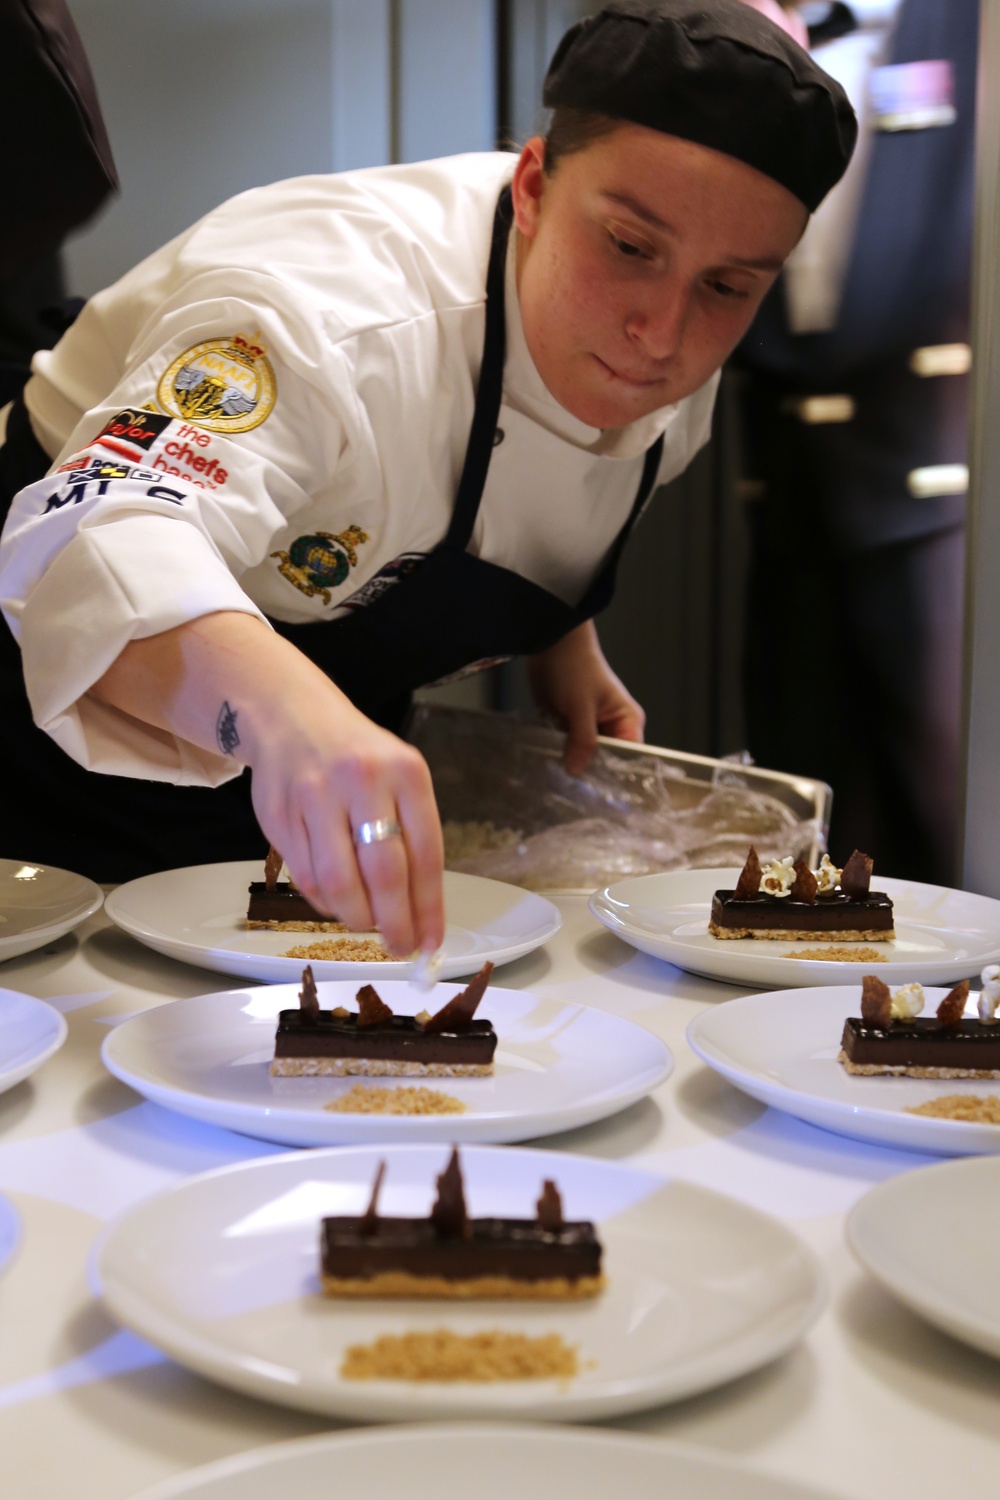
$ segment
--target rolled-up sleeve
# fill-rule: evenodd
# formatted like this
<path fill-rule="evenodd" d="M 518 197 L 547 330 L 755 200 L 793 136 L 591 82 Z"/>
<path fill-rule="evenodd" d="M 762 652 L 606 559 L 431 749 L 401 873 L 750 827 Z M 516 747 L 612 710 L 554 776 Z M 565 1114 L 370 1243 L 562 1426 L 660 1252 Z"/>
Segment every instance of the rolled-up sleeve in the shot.
<path fill-rule="evenodd" d="M 188 784 L 217 784 L 240 772 L 238 763 L 177 739 L 87 695 L 131 640 L 149 637 L 211 613 L 234 610 L 265 618 L 241 586 L 241 576 L 267 557 L 273 538 L 333 474 L 349 442 L 338 391 L 336 350 L 325 351 L 312 328 L 269 299 L 264 295 L 220 299 L 193 289 L 174 298 L 128 353 L 124 372 L 104 401 L 80 421 L 51 473 L 16 496 L 0 544 L 0 607 L 21 647 L 25 681 L 35 721 L 75 759 L 90 769 Z M 225 381 L 227 348 L 239 337 L 249 349 L 249 392 Z"/>

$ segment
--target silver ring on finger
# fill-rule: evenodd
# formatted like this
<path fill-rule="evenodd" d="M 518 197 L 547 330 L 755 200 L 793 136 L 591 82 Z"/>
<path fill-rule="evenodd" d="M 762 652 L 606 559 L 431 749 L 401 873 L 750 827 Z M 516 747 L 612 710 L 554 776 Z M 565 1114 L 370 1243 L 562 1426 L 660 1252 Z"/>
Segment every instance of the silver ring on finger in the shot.
<path fill-rule="evenodd" d="M 355 846 L 367 846 L 393 838 L 402 836 L 402 830 L 400 824 L 394 819 L 380 818 L 374 820 L 362 822 L 354 832 L 353 837 Z"/>

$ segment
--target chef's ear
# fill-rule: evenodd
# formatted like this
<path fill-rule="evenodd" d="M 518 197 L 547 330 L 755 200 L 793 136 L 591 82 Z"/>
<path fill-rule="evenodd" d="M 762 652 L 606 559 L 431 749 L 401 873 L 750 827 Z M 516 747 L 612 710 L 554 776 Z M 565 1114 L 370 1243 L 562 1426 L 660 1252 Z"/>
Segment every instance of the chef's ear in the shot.
<path fill-rule="evenodd" d="M 514 217 L 518 231 L 528 238 L 533 238 L 537 231 L 542 199 L 546 184 L 544 167 L 545 159 L 545 142 L 542 136 L 534 136 L 527 141 L 522 149 L 511 183 Z"/>

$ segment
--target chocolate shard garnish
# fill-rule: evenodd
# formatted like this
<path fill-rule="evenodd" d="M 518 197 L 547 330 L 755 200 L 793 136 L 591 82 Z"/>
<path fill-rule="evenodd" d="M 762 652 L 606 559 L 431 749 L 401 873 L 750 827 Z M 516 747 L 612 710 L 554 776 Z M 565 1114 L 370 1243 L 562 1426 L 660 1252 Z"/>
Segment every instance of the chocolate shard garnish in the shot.
<path fill-rule="evenodd" d="M 495 966 L 489 960 L 474 977 L 466 989 L 446 1003 L 440 1010 L 426 1021 L 423 1028 L 426 1033 L 460 1032 L 468 1029 L 486 989 Z"/>
<path fill-rule="evenodd" d="M 378 1200 L 382 1183 L 386 1169 L 386 1163 L 384 1159 L 379 1164 L 373 1184 L 369 1203 L 358 1225 L 358 1230 L 361 1235 L 370 1236 L 376 1233 L 378 1225 Z"/>
<path fill-rule="evenodd" d="M 881 1029 L 888 1029 L 892 1023 L 892 1003 L 891 992 L 887 984 L 876 976 L 865 975 L 862 982 L 861 1018 L 867 1025 Z"/>
<path fill-rule="evenodd" d="M 840 881 L 840 889 L 852 900 L 861 900 L 868 896 L 873 868 L 873 858 L 855 849 L 843 868 Z"/>
<path fill-rule="evenodd" d="M 471 1234 L 465 1199 L 463 1181 L 457 1148 L 454 1148 L 444 1172 L 437 1177 L 437 1197 L 431 1211 L 430 1218 L 439 1234 L 449 1238 L 466 1238 Z"/>
<path fill-rule="evenodd" d="M 747 858 L 732 896 L 737 900 L 749 900 L 759 895 L 762 872 L 759 857 L 754 845 L 750 845 Z"/>
<path fill-rule="evenodd" d="M 271 845 L 265 860 L 264 869 L 265 886 L 268 892 L 273 891 L 277 885 L 283 863 L 283 856 Z"/>
<path fill-rule="evenodd" d="M 938 1020 L 944 1028 L 956 1026 L 960 1023 L 963 1017 L 971 983 L 967 979 L 962 981 L 951 990 L 940 1003 L 936 1012 Z"/>
<path fill-rule="evenodd" d="M 561 1196 L 554 1181 L 546 1178 L 543 1183 L 542 1193 L 536 1204 L 537 1219 L 540 1227 L 547 1232 L 557 1233 L 563 1228 L 565 1221 L 563 1216 Z"/>
<path fill-rule="evenodd" d="M 357 1025 L 359 1029 L 389 1024 L 393 1018 L 393 1012 L 380 998 L 372 985 L 365 985 L 358 991 L 356 996 L 359 1007 Z"/>
<path fill-rule="evenodd" d="M 812 903 L 817 900 L 818 883 L 815 875 L 806 863 L 800 859 L 795 862 L 793 868 L 795 872 L 796 878 L 790 889 L 790 899 Z"/>
<path fill-rule="evenodd" d="M 319 1015 L 320 1009 L 318 994 L 311 965 L 307 965 L 303 971 L 302 980 L 302 988 L 299 995 L 300 1009 L 306 1015 L 314 1018 Z"/>

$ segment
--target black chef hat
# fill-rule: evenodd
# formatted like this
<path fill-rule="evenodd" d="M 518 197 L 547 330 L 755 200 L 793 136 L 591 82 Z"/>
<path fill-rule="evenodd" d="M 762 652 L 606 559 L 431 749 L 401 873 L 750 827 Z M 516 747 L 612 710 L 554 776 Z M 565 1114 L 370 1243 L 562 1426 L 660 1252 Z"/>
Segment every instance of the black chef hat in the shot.
<path fill-rule="evenodd" d="M 569 107 L 640 124 L 701 144 L 741 160 L 779 182 L 812 212 L 844 173 L 857 137 L 857 120 L 844 92 L 787 33 L 739 0 L 618 0 L 570 28 L 556 49 L 544 84 L 543 103 L 550 107 Z"/>

